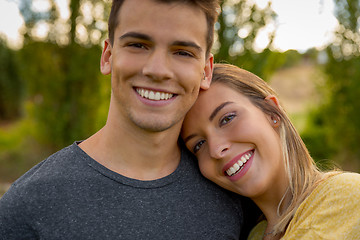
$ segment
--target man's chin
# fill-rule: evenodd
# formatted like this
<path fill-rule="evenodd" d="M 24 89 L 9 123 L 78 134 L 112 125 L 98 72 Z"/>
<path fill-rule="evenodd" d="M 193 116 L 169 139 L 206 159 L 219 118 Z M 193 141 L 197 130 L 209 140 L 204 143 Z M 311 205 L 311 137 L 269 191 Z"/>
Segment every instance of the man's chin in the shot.
<path fill-rule="evenodd" d="M 153 119 L 153 120 L 148 119 L 150 120 L 140 121 L 132 121 L 134 122 L 136 126 L 145 131 L 150 132 L 156 133 L 159 132 L 163 132 L 175 126 L 178 122 L 179 121 L 169 121 Z M 181 125 L 182 124 L 179 124 L 179 129 Z"/>

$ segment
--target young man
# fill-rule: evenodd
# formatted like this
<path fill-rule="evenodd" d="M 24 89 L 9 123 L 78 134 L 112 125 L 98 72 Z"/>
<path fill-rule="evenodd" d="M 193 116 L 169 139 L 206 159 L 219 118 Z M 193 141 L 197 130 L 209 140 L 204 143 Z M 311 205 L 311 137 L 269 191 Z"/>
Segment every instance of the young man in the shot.
<path fill-rule="evenodd" d="M 146 0 L 114 1 L 109 22 L 109 38 L 105 43 L 101 59 L 101 73 L 111 74 L 112 90 L 108 120 L 102 129 L 85 141 L 76 143 L 56 153 L 36 166 L 18 180 L 0 201 L 0 239 L 239 239 L 242 214 L 239 203 L 227 192 L 217 187 L 202 177 L 194 160 L 178 141 L 178 137 L 184 116 L 197 98 L 199 90 L 208 88 L 212 76 L 213 58 L 210 52 L 213 34 L 213 26 L 216 19 L 217 2 L 213 0 L 174 1 Z"/>

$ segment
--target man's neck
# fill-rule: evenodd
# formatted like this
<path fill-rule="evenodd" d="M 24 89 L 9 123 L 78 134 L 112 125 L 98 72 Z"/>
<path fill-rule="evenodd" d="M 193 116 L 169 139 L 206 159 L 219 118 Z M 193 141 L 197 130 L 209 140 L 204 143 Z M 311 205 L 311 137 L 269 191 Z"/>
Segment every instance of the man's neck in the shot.
<path fill-rule="evenodd" d="M 163 132 L 152 133 L 139 129 L 129 128 L 108 122 L 102 129 L 79 145 L 88 155 L 109 169 L 127 177 L 142 180 L 155 180 L 166 176 L 175 171 L 180 161 L 180 150 L 177 142 L 179 134 L 180 127 L 170 129 Z"/>

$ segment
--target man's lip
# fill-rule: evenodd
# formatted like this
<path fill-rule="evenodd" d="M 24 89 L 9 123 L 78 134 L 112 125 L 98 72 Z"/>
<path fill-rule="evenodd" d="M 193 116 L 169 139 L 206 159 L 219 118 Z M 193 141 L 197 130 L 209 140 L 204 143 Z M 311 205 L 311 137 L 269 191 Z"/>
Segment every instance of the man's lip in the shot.
<path fill-rule="evenodd" d="M 226 171 L 241 159 L 241 157 L 242 157 L 249 153 L 254 152 L 254 149 L 250 149 L 252 150 L 249 150 L 236 156 L 230 161 L 226 164 L 224 166 L 222 170 L 223 173 L 227 175 L 226 172 Z"/>
<path fill-rule="evenodd" d="M 144 104 L 149 106 L 158 107 L 167 105 L 173 102 L 177 97 L 177 95 L 169 92 L 153 88 L 134 87 L 134 92 L 135 92 L 138 99 Z"/>
<path fill-rule="evenodd" d="M 135 86 L 133 87 L 135 91 L 138 89 L 142 89 L 155 92 L 162 92 L 175 95 L 177 94 L 172 91 L 167 90 L 163 89 L 154 88 L 148 87 Z"/>

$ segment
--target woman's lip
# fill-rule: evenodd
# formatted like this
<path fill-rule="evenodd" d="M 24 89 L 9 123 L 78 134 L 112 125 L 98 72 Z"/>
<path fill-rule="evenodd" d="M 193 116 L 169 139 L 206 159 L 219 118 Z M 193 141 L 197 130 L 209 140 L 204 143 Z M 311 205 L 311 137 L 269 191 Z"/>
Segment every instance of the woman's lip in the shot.
<path fill-rule="evenodd" d="M 237 173 L 231 176 L 227 176 L 230 181 L 235 182 L 241 178 L 247 173 L 251 166 L 254 158 L 255 152 L 255 150 L 252 155 Z"/>
<path fill-rule="evenodd" d="M 230 161 L 226 164 L 224 165 L 223 169 L 222 169 L 224 173 L 231 167 L 241 159 L 241 157 L 245 156 L 246 154 L 251 153 L 253 154 L 254 153 L 254 149 L 250 149 L 252 150 L 249 150 L 245 152 L 240 154 L 235 157 Z"/>

